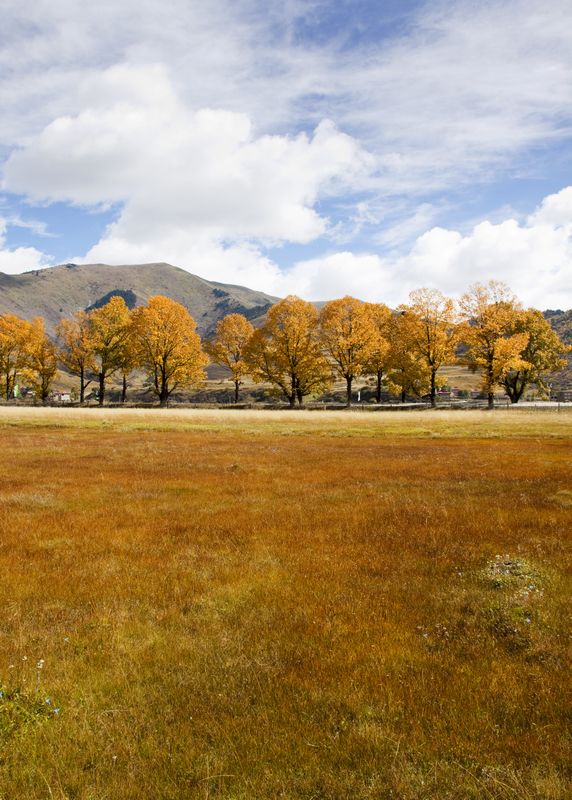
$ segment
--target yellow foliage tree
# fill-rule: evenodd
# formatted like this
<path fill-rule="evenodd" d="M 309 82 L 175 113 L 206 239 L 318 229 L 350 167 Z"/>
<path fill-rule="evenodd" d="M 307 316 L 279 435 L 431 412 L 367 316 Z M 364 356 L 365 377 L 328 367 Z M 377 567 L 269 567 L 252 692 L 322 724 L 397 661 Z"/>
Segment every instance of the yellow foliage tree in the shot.
<path fill-rule="evenodd" d="M 26 346 L 26 360 L 22 375 L 24 379 L 33 389 L 36 396 L 44 403 L 48 400 L 50 388 L 57 371 L 58 360 L 56 346 L 45 333 L 43 317 L 36 317 L 30 324 L 29 335 Z"/>
<path fill-rule="evenodd" d="M 365 371 L 369 350 L 375 333 L 371 315 L 367 305 L 352 297 L 346 297 L 326 303 L 320 312 L 320 335 L 325 352 L 332 361 L 335 370 L 346 382 L 347 406 L 351 404 L 352 383 L 354 379 Z"/>
<path fill-rule="evenodd" d="M 245 350 L 254 332 L 254 328 L 243 314 L 234 313 L 226 316 L 217 323 L 215 337 L 205 344 L 205 349 L 212 362 L 226 367 L 230 370 L 235 389 L 234 401 L 238 403 L 239 395 L 239 388 L 248 369 L 245 359 Z"/>
<path fill-rule="evenodd" d="M 405 402 L 408 395 L 422 397 L 429 393 L 431 383 L 430 378 L 430 373 L 427 363 L 418 353 L 413 350 L 409 341 L 409 332 L 410 322 L 406 315 L 402 313 L 392 314 L 387 329 L 387 334 L 389 345 L 386 368 L 386 381 L 391 392 L 400 395 L 401 403 Z"/>
<path fill-rule="evenodd" d="M 381 403 L 382 385 L 383 379 L 388 369 L 390 349 L 389 330 L 393 313 L 386 305 L 379 303 L 366 303 L 366 307 L 370 316 L 372 327 L 371 335 L 367 341 L 364 355 L 363 372 L 368 375 L 374 375 L 376 382 L 376 402 Z"/>
<path fill-rule="evenodd" d="M 400 306 L 399 310 L 403 317 L 402 333 L 405 337 L 407 346 L 411 348 L 412 353 L 426 365 L 429 376 L 429 393 L 431 406 L 435 408 L 438 384 L 437 373 L 440 367 L 448 362 L 453 361 L 458 334 L 456 314 L 454 301 L 435 289 L 422 288 L 411 292 L 409 296 L 409 304 Z"/>
<path fill-rule="evenodd" d="M 509 328 L 511 334 L 528 334 L 528 340 L 522 354 L 522 363 L 505 372 L 501 382 L 512 403 L 518 403 L 527 387 L 531 384 L 535 384 L 543 394 L 547 395 L 546 375 L 560 370 L 567 364 L 563 356 L 572 350 L 572 348 L 564 343 L 553 329 L 540 311 L 533 309 L 528 309 L 517 314 Z"/>
<path fill-rule="evenodd" d="M 0 315 L 0 385 L 2 394 L 7 401 L 13 397 L 19 373 L 26 367 L 29 353 L 29 345 L 32 332 L 32 327 L 31 323 L 11 314 Z"/>
<path fill-rule="evenodd" d="M 290 296 L 270 307 L 265 324 L 252 335 L 244 357 L 255 382 L 269 382 L 280 393 L 284 395 L 292 408 L 297 402 L 302 405 L 304 396 L 323 391 L 331 380 L 331 369 L 322 353 L 318 335 L 318 313 L 313 305 L 294 296 Z"/>
<path fill-rule="evenodd" d="M 93 379 L 96 368 L 95 358 L 90 337 L 89 315 L 84 311 L 77 311 L 71 319 L 62 319 L 56 329 L 59 346 L 58 357 L 62 365 L 73 375 L 80 378 L 80 404 L 84 403 L 86 389 Z"/>
<path fill-rule="evenodd" d="M 494 388 L 502 384 L 505 378 L 511 371 L 528 370 L 529 366 L 523 355 L 530 337 L 528 332 L 514 332 L 514 327 L 522 308 L 506 284 L 491 280 L 487 284 L 476 283 L 461 297 L 459 305 L 464 321 L 460 329 L 460 339 L 467 347 L 466 359 L 469 367 L 475 371 L 481 371 L 483 390 L 487 393 L 489 409 L 494 408 Z"/>
<path fill-rule="evenodd" d="M 130 318 L 130 312 L 123 298 L 115 295 L 107 304 L 88 313 L 87 340 L 89 342 L 99 382 L 99 404 L 103 405 L 105 396 L 106 380 L 124 366 L 129 345 L 129 338 L 131 333 Z"/>
<path fill-rule="evenodd" d="M 177 388 L 192 386 L 205 378 L 204 368 L 208 362 L 208 357 L 202 352 L 200 338 L 196 332 L 195 322 L 185 307 L 166 297 L 158 295 L 150 298 L 147 306 L 136 308 L 133 312 L 132 330 L 138 362 L 146 371 L 151 381 L 152 387 L 162 406 L 166 405 L 170 396 Z"/>

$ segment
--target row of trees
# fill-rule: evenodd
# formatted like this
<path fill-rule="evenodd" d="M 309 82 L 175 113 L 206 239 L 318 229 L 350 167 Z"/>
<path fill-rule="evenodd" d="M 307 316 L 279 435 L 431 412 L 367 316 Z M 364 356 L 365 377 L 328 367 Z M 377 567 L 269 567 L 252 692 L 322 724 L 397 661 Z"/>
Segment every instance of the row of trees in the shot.
<path fill-rule="evenodd" d="M 243 321 L 241 337 L 236 337 L 237 320 L 224 319 L 219 323 L 215 340 L 216 350 L 210 349 L 212 359 L 231 368 L 237 390 L 242 374 L 249 374 L 257 381 L 270 382 L 294 405 L 307 395 L 320 393 L 330 384 L 334 375 L 346 382 L 347 404 L 351 403 L 353 381 L 362 375 L 375 376 L 377 401 L 381 400 L 383 386 L 404 400 L 407 395 L 428 396 L 432 405 L 436 405 L 437 391 L 444 381 L 438 374 L 442 366 L 460 361 L 482 374 L 482 387 L 492 408 L 496 387 L 503 387 L 513 403 L 517 402 L 531 383 L 545 391 L 545 376 L 565 366 L 563 356 L 569 349 L 559 338 L 539 311 L 522 307 L 504 284 L 492 280 L 488 285 L 476 284 L 456 303 L 437 290 L 421 289 L 410 293 L 409 304 L 401 306 L 394 312 L 382 304 L 363 303 L 349 296 L 326 303 L 320 312 L 311 304 L 290 296 L 269 309 L 265 325 L 251 332 Z"/>
<path fill-rule="evenodd" d="M 134 369 L 144 369 L 150 378 L 152 387 L 162 404 L 166 403 L 170 394 L 179 386 L 190 386 L 204 378 L 203 368 L 209 361 L 202 349 L 194 321 L 183 306 L 165 297 L 152 297 L 147 305 L 130 311 L 122 298 L 116 295 L 105 305 L 89 312 L 79 311 L 70 319 L 63 319 L 58 325 L 56 343 L 45 335 L 43 319 L 38 317 L 30 323 L 11 314 L 0 316 L 0 390 L 6 399 L 13 398 L 18 381 L 25 382 L 42 402 L 46 401 L 59 364 L 80 381 L 80 402 L 84 403 L 86 391 L 91 383 L 97 383 L 99 402 L 103 405 L 109 378 L 119 373 L 123 380 L 122 401 L 125 397 L 128 376 Z"/>
<path fill-rule="evenodd" d="M 193 319 L 183 306 L 163 296 L 152 297 L 147 305 L 130 311 L 121 297 L 114 297 L 104 306 L 59 322 L 56 344 L 45 335 L 42 318 L 27 322 L 11 315 L 0 316 L 0 365 L 3 396 L 12 397 L 17 378 L 27 382 L 44 402 L 59 364 L 80 380 L 80 403 L 90 382 L 97 382 L 99 402 L 104 404 L 107 382 L 112 375 L 122 374 L 124 401 L 129 372 L 142 368 L 162 406 L 176 389 L 195 385 L 204 378 L 204 368 L 209 360 L 229 368 L 237 400 L 244 377 L 270 384 L 275 392 L 285 397 L 291 405 L 302 404 L 306 396 L 322 394 L 336 378 L 345 380 L 348 405 L 351 401 L 353 381 L 362 376 L 374 376 L 378 403 L 384 389 L 402 396 L 428 396 L 434 407 L 441 381 L 439 369 L 458 360 L 482 374 L 482 386 L 492 408 L 496 388 L 503 387 L 513 403 L 518 401 L 531 383 L 544 388 L 546 375 L 562 368 L 567 348 L 537 309 L 523 309 L 505 285 L 491 280 L 488 285 L 476 284 L 456 303 L 436 290 L 422 289 L 412 292 L 408 303 L 393 311 L 383 304 L 365 303 L 349 296 L 326 303 L 320 311 L 312 304 L 291 295 L 270 308 L 264 324 L 256 330 L 242 314 L 229 314 L 218 323 L 214 337 L 202 345 Z"/>
<path fill-rule="evenodd" d="M 107 304 L 88 313 L 78 311 L 71 320 L 62 320 L 57 331 L 60 344 L 60 359 L 65 368 L 80 379 L 80 403 L 84 402 L 86 388 L 92 380 L 97 379 L 99 403 L 104 404 L 107 380 L 118 371 L 123 379 L 122 401 L 126 400 L 127 376 L 135 369 L 146 370 L 152 388 L 162 405 L 166 404 L 170 395 L 178 388 L 196 384 L 205 377 L 203 369 L 209 361 L 202 349 L 194 320 L 183 306 L 163 296 L 154 296 L 146 305 L 130 311 L 121 297 L 113 297 Z"/>
<path fill-rule="evenodd" d="M 16 395 L 18 379 L 26 382 L 43 401 L 47 399 L 50 387 L 58 368 L 58 358 L 56 346 L 45 334 L 43 318 L 37 317 L 30 322 L 10 314 L 0 316 L 0 385 L 3 396 L 8 399 Z"/>

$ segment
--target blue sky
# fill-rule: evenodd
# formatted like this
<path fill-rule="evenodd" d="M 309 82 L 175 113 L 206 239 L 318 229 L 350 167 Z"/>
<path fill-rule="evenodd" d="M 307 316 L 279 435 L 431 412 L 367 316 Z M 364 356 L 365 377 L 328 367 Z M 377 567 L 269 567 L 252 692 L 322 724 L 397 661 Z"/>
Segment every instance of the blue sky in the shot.
<path fill-rule="evenodd" d="M 572 307 L 572 5 L 569 0 L 491 0 L 477 4 L 470 0 L 376 0 L 101 0 L 94 9 L 70 0 L 4 0 L 0 50 L 0 272 L 16 273 L 69 261 L 125 264 L 167 261 L 209 279 L 243 284 L 279 295 L 295 293 L 312 300 L 349 294 L 392 304 L 406 301 L 410 290 L 428 285 L 456 297 L 475 281 L 504 280 L 526 304 L 544 307 Z"/>

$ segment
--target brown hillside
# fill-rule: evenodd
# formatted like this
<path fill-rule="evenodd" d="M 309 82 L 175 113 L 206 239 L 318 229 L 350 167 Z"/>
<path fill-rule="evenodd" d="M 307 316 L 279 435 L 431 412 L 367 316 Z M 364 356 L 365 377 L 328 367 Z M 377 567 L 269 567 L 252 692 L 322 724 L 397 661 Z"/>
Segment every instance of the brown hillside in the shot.
<path fill-rule="evenodd" d="M 228 313 L 239 312 L 253 320 L 265 314 L 266 310 L 277 298 L 244 287 L 207 281 L 177 267 L 164 263 L 113 266 L 101 264 L 81 265 L 67 264 L 15 275 L 0 274 L 0 314 L 12 313 L 26 319 L 38 316 L 45 317 L 47 330 L 52 336 L 59 320 L 72 315 L 75 311 L 88 309 L 102 305 L 115 295 L 122 295 L 130 307 L 145 304 L 151 296 L 161 294 L 169 297 L 185 306 L 196 321 L 199 333 L 207 336 L 214 328 L 216 322 Z"/>
<path fill-rule="evenodd" d="M 544 316 L 563 341 L 568 345 L 572 345 L 572 308 L 566 311 L 560 310 L 548 310 L 544 312 Z M 552 375 L 549 381 L 552 385 L 555 397 L 561 392 L 572 390 L 572 352 L 566 356 L 567 366 L 561 371 Z"/>

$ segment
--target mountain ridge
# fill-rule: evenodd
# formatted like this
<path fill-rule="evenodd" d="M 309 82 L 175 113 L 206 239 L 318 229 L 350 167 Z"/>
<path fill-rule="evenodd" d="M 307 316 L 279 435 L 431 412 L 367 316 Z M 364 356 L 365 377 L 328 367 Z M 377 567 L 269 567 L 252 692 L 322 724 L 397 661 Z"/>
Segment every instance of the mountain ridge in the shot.
<path fill-rule="evenodd" d="M 209 281 L 165 262 L 152 262 L 143 264 L 116 265 L 102 264 L 64 264 L 14 275 L 0 273 L 0 314 L 12 313 L 28 320 L 38 315 L 44 318 L 48 334 L 54 337 L 57 324 L 61 319 L 72 316 L 77 310 L 88 310 L 102 305 L 115 295 L 123 296 L 130 307 L 146 304 L 150 297 L 159 294 L 165 295 L 186 307 L 195 320 L 199 334 L 203 336 L 212 333 L 219 319 L 230 313 L 242 313 L 254 322 L 265 314 L 268 308 L 280 298 L 238 285 Z"/>
<path fill-rule="evenodd" d="M 60 319 L 72 316 L 74 312 L 99 307 L 116 295 L 122 296 L 130 308 L 147 303 L 150 296 L 162 294 L 184 305 L 196 321 L 198 332 L 203 336 L 213 332 L 217 322 L 228 313 L 242 313 L 254 322 L 264 317 L 267 309 L 281 298 L 240 285 L 207 280 L 176 266 L 163 262 L 149 262 L 141 264 L 114 265 L 98 263 L 88 264 L 67 263 L 14 275 L 0 272 L 0 314 L 11 313 L 26 319 L 36 316 L 44 317 L 49 335 L 54 336 L 56 326 Z M 548 309 L 542 313 L 565 342 L 572 343 L 572 310 Z M 316 307 L 320 308 L 324 302 L 315 302 Z"/>

